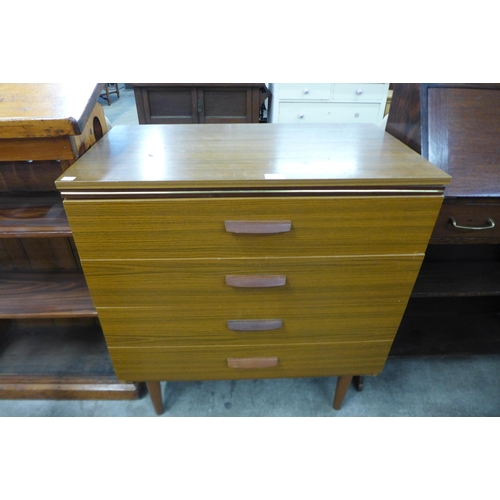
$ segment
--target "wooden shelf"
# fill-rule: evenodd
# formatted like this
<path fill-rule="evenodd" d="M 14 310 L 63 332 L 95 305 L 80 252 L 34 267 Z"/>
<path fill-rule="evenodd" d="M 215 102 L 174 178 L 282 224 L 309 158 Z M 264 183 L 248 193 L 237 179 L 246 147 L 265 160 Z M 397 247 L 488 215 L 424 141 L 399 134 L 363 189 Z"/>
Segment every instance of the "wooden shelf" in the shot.
<path fill-rule="evenodd" d="M 97 313 L 93 305 L 83 273 L 79 270 L 73 271 L 38 272 L 24 271 L 12 271 L 0 273 L 0 319 L 13 318 L 64 318 L 97 317 Z"/>
<path fill-rule="evenodd" d="M 1 193 L 0 198 L 0 238 L 10 237 L 14 238 L 37 237 L 71 236 L 71 232 L 59 193 Z"/>
<path fill-rule="evenodd" d="M 58 399 L 136 399 L 144 394 L 144 386 L 120 382 L 116 377 L 100 327 L 78 326 L 59 327 L 24 324 L 22 322 L 12 322 L 0 334 L 0 399 L 43 399 L 47 398 Z"/>
<path fill-rule="evenodd" d="M 491 296 L 500 296 L 500 262 L 425 262 L 421 269 L 412 294 L 413 298 L 430 297 L 458 297 Z"/>
<path fill-rule="evenodd" d="M 493 354 L 500 354 L 500 297 L 477 297 L 457 297 L 435 298 L 431 301 L 424 298 L 412 299 L 409 303 L 390 352 L 390 356 L 466 355 Z"/>

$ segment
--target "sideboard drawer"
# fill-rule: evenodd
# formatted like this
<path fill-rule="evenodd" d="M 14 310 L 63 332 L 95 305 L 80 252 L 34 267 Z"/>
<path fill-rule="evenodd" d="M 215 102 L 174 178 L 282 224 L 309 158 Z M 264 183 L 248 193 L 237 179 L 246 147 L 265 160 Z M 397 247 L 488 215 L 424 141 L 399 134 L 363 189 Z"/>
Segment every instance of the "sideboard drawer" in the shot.
<path fill-rule="evenodd" d="M 269 345 L 250 347 L 226 346 L 228 347 L 212 346 L 157 348 L 109 348 L 110 353 L 117 376 L 121 380 L 131 381 L 144 380 L 184 380 L 237 379 L 328 376 L 341 375 L 346 373 L 367 374 L 378 374 L 382 369 L 392 342 L 387 340 L 377 342 L 356 342 L 282 345 Z M 272 364 L 276 366 L 257 368 L 232 368 L 228 366 L 228 359 L 237 360 L 250 360 L 239 364 L 256 365 Z"/>
<path fill-rule="evenodd" d="M 333 96 L 334 100 L 338 100 L 354 102 L 382 102 L 380 101 L 386 97 L 386 84 L 358 83 L 350 83 L 342 84 L 336 83 L 334 85 Z"/>
<path fill-rule="evenodd" d="M 444 242 L 460 241 L 464 243 L 500 243 L 500 204 L 497 200 L 479 199 L 445 199 L 440 212 L 430 240 L 434 242 L 441 240 Z M 455 227 L 452 222 L 454 220 L 457 227 Z"/>
<path fill-rule="evenodd" d="M 366 257 L 346 258 L 224 259 L 99 261 L 86 261 L 83 266 L 95 307 L 162 307 L 174 309 L 188 305 L 192 308 L 223 307 L 236 316 L 241 309 L 260 308 L 265 304 L 270 315 L 275 308 L 296 308 L 304 310 L 320 306 L 328 310 L 354 303 L 361 304 L 371 300 L 395 302 L 409 296 L 424 255 L 406 256 L 392 256 L 381 258 Z M 243 279 L 246 283 L 231 283 L 234 278 Z M 271 284 L 267 279 L 282 279 Z"/>
<path fill-rule="evenodd" d="M 284 100 L 327 100 L 331 98 L 331 89 L 332 85 L 329 83 L 307 83 L 303 84 L 299 83 L 288 83 L 286 84 L 281 84 L 279 89 L 277 98 Z"/>
<path fill-rule="evenodd" d="M 305 197 L 209 199 L 166 199 L 99 201 L 73 200 L 64 203 L 82 261 L 93 259 L 221 258 L 356 255 L 411 254 L 424 252 L 442 200 L 442 196 L 424 196 L 358 197 L 345 196 L 341 197 Z M 273 234 L 250 234 L 227 232 L 228 222 L 290 222 L 289 231 Z"/>

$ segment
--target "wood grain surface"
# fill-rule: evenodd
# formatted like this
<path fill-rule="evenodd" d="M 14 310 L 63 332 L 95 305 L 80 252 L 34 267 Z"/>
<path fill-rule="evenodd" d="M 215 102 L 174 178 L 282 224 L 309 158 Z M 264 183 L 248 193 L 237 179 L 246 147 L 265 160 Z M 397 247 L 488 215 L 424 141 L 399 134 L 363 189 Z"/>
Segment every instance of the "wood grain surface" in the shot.
<path fill-rule="evenodd" d="M 72 235 L 59 192 L 34 194 L 30 193 L 0 193 L 0 238 L 9 237 L 13 238 L 67 236 Z"/>
<path fill-rule="evenodd" d="M 98 313 L 109 347 L 150 347 L 210 345 L 232 345 L 236 346 L 265 344 L 270 342 L 281 345 L 293 342 L 311 343 L 316 342 L 336 342 L 386 340 L 392 340 L 405 309 L 407 300 L 400 300 L 365 300 L 361 302 L 342 303 L 330 309 L 323 307 L 332 303 L 328 300 L 301 309 L 272 304 L 267 306 L 265 302 L 248 304 L 240 308 L 227 306 L 223 308 L 213 307 L 199 308 L 188 303 L 175 308 L 99 308 Z M 239 332 L 230 330 L 227 324 L 229 319 L 258 319 L 270 313 L 280 313 L 282 318 L 282 328 L 270 331 Z"/>
<path fill-rule="evenodd" d="M 378 342 L 357 342 L 335 343 L 241 346 L 231 346 L 225 347 L 215 346 L 147 348 L 109 348 L 110 353 L 118 378 L 124 380 L 169 380 L 249 379 L 260 378 L 332 376 L 355 373 L 366 374 L 376 374 L 381 372 L 391 344 L 390 340 Z M 278 357 L 278 365 L 270 368 L 246 369 L 233 369 L 227 366 L 227 358 Z"/>
<path fill-rule="evenodd" d="M 50 137 L 77 135 L 81 134 L 92 110 L 102 89 L 103 84 L 79 82 L 81 83 L 0 83 L 0 139 Z"/>
<path fill-rule="evenodd" d="M 66 200 L 64 204 L 82 260 L 101 259 L 201 258 L 292 256 L 311 255 L 352 255 L 411 254 L 424 252 L 443 199 L 439 196 L 398 196 L 384 197 L 369 196 L 365 197 L 319 197 L 281 198 L 193 199 L 118 200 L 108 201 Z M 224 222 L 228 220 L 291 220 L 292 226 L 290 233 L 251 235 L 226 233 Z"/>
<path fill-rule="evenodd" d="M 47 318 L 96 317 L 97 313 L 93 305 L 84 276 L 80 271 L 50 272 L 17 272 L 0 272 L 0 318 Z"/>
<path fill-rule="evenodd" d="M 223 309 L 227 303 L 237 310 L 247 304 L 279 304 L 283 307 L 305 309 L 319 305 L 328 309 L 349 302 L 363 303 L 368 300 L 402 300 L 409 295 L 424 255 L 404 256 L 344 258 L 338 257 L 267 259 L 199 259 L 180 261 L 172 260 L 89 261 L 81 263 L 96 307 L 163 307 L 172 309 L 188 303 L 195 311 L 197 307 L 209 307 L 215 303 Z M 287 278 L 285 286 L 264 288 L 237 288 L 226 285 L 225 278 L 227 274 L 253 275 L 259 272 L 265 274 L 285 274 Z M 266 317 L 281 317 L 278 313 Z"/>
<path fill-rule="evenodd" d="M 448 184 L 449 176 L 397 140 L 374 125 L 317 124 L 305 126 L 297 124 L 223 124 L 198 125 L 116 126 L 71 168 L 68 175 L 76 178 L 72 181 L 57 181 L 57 188 L 64 190 L 86 189 L 103 191 L 108 189 L 221 188 L 295 186 L 432 186 Z"/>

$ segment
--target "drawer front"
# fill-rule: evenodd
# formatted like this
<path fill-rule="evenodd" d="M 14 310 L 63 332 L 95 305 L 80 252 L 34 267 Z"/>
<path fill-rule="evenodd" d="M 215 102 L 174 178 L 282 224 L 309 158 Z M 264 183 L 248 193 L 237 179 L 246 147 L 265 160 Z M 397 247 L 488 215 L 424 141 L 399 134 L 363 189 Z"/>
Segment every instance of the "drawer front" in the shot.
<path fill-rule="evenodd" d="M 500 203 L 496 200 L 481 200 L 481 199 L 462 201 L 445 199 L 440 212 L 430 240 L 435 242 L 440 240 L 451 243 L 455 242 L 472 243 L 500 243 Z M 456 225 L 462 227 L 456 227 L 452 224 L 451 219 L 455 220 Z"/>
<path fill-rule="evenodd" d="M 314 103 L 281 103 L 279 109 L 279 121 L 282 123 L 377 123 L 381 116 L 381 104 L 349 103 L 328 104 Z"/>
<path fill-rule="evenodd" d="M 293 83 L 289 84 L 280 84 L 278 92 L 277 99 L 282 100 L 329 100 L 331 97 L 331 92 L 332 84 L 328 83 Z"/>
<path fill-rule="evenodd" d="M 117 377 L 121 380 L 131 381 L 144 380 L 185 380 L 238 379 L 329 376 L 348 374 L 377 374 L 382 370 L 391 345 L 389 341 L 379 342 L 359 342 L 312 344 L 272 345 L 249 347 L 230 346 L 226 347 L 210 346 L 158 348 L 113 348 L 109 349 Z M 234 368 L 228 366 L 228 359 L 230 364 L 248 367 Z"/>
<path fill-rule="evenodd" d="M 233 316 L 226 319 L 247 319 L 243 317 L 238 318 L 240 309 L 244 315 L 253 310 L 274 317 L 288 309 L 310 310 L 321 309 L 335 310 L 348 304 L 363 304 L 368 301 L 392 302 L 403 301 L 410 295 L 423 255 L 410 257 L 360 258 L 235 259 L 113 261 L 86 261 L 83 266 L 94 304 L 97 308 L 108 307 L 155 307 L 170 308 L 174 311 L 188 307 L 194 316 L 198 308 L 204 310 L 211 307 L 224 308 Z"/>
<path fill-rule="evenodd" d="M 341 304 L 331 309 L 313 305 L 302 309 L 281 305 L 269 304 L 265 301 L 237 308 L 231 305 L 206 307 L 194 306 L 189 303 L 177 307 L 153 308 L 98 308 L 99 319 L 109 347 L 152 347 L 214 345 L 249 345 L 330 342 L 393 340 L 406 306 L 406 300 L 396 301 L 368 300 L 362 303 Z"/>
<path fill-rule="evenodd" d="M 372 84 L 354 83 L 340 84 L 336 84 L 334 84 L 333 95 L 334 100 L 353 102 L 382 102 L 383 100 L 385 105 L 385 98 L 387 91 L 387 84 Z"/>
<path fill-rule="evenodd" d="M 82 261 L 92 259 L 220 258 L 235 257 L 277 257 L 304 256 L 410 254 L 424 252 L 442 200 L 440 196 L 347 197 L 246 198 L 222 199 L 167 199 L 103 201 L 73 200 L 65 202 L 65 208 Z M 272 234 L 249 234 L 228 232 L 225 225 L 229 221 L 290 222 L 290 231 Z"/>

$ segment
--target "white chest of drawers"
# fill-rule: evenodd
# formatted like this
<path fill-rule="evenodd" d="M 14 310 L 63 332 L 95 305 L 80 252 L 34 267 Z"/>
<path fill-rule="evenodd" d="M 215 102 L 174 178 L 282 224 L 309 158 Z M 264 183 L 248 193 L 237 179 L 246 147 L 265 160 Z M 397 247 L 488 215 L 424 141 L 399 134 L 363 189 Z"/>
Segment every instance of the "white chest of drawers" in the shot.
<path fill-rule="evenodd" d="M 56 183 L 65 198 L 65 207 L 94 304 L 98 312 L 117 376 L 126 381 L 147 381 L 158 412 L 162 407 L 158 381 L 287 377 L 339 376 L 334 407 L 339 408 L 352 376 L 381 372 L 417 275 L 439 209 L 448 176 L 374 125 L 349 125 L 235 124 L 231 125 L 160 125 L 115 127 Z"/>
<path fill-rule="evenodd" d="M 379 126 L 383 118 L 389 87 L 389 83 L 271 83 L 269 87 L 273 97 L 268 119 L 268 123 L 372 123 Z"/>

